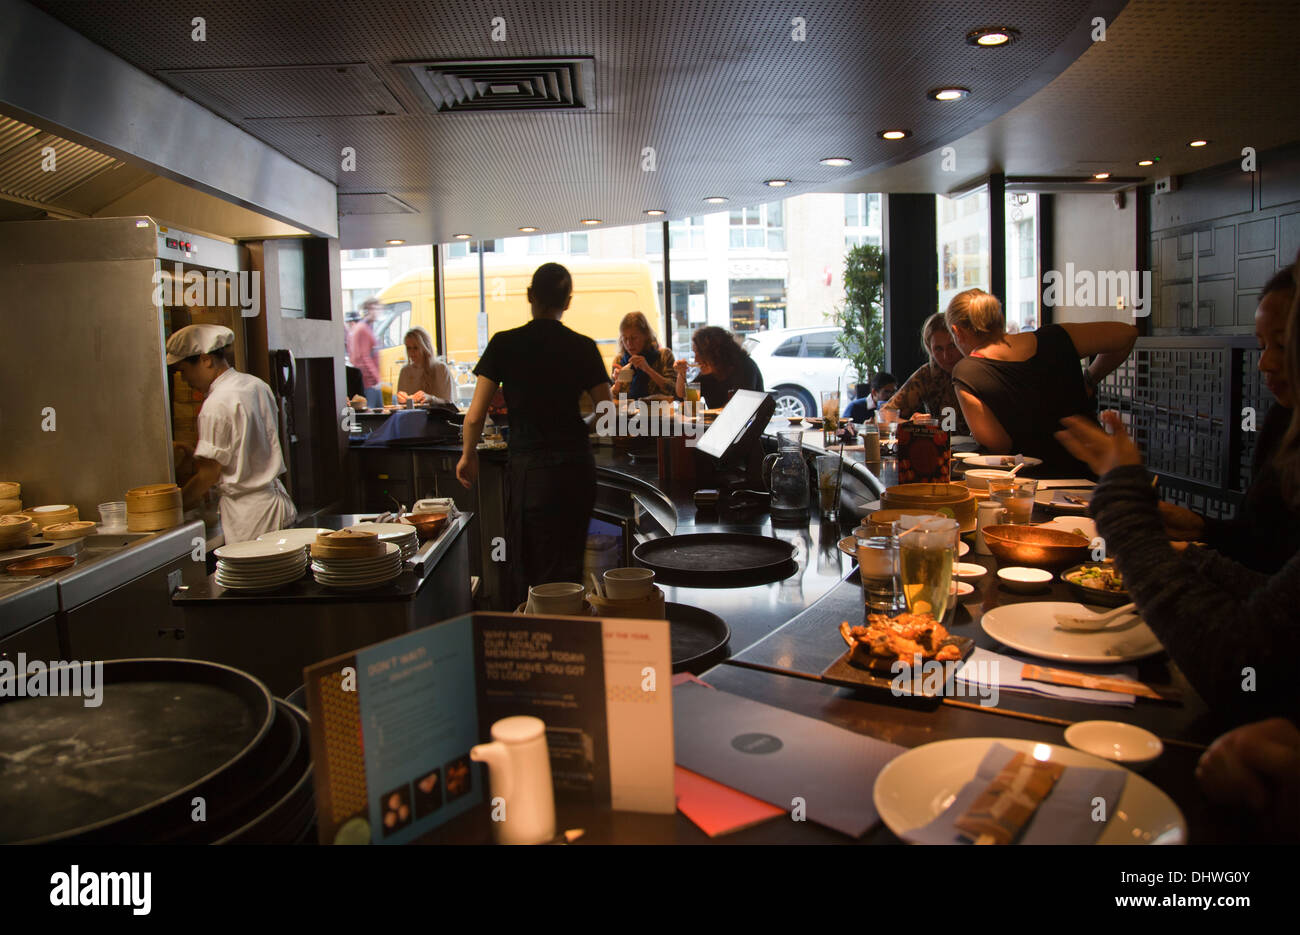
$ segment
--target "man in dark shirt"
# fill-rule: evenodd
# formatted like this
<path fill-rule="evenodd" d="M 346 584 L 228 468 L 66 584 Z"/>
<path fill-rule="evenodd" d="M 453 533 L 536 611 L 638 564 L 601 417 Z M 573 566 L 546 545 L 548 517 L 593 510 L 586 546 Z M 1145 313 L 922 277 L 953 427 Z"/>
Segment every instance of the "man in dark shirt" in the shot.
<path fill-rule="evenodd" d="M 491 398 L 500 384 L 504 391 L 510 422 L 509 448 L 508 561 L 522 572 L 523 581 L 517 583 L 517 599 L 531 586 L 554 581 L 581 582 L 587 530 L 596 495 L 595 465 L 586 424 L 578 411 L 580 394 L 587 391 L 598 406 L 611 403 L 610 386 L 596 342 L 567 328 L 559 320 L 572 299 L 572 278 L 565 267 L 549 262 L 536 270 L 527 293 L 533 317 L 527 325 L 494 334 L 474 370 L 477 378 L 474 397 L 464 423 L 462 456 L 456 474 L 467 489 L 476 481 L 478 472 L 477 446 Z"/>

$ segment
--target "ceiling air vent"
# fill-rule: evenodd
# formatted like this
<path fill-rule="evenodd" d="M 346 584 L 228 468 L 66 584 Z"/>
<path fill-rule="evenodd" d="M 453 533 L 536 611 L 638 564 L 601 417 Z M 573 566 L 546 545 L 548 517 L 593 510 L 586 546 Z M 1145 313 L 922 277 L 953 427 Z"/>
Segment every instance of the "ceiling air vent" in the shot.
<path fill-rule="evenodd" d="M 589 58 L 568 59 L 527 59 L 402 63 L 434 113 L 489 111 L 575 110 L 594 109 L 594 62 Z"/>
<path fill-rule="evenodd" d="M 412 206 L 386 192 L 374 192 L 344 193 L 340 192 L 337 196 L 338 215 L 342 216 L 357 215 L 404 214 L 417 213 Z"/>

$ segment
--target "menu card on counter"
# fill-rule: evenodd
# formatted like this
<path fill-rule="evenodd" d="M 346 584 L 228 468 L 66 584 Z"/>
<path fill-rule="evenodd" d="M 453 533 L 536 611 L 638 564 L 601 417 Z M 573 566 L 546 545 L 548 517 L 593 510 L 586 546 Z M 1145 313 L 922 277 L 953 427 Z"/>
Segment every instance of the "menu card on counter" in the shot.
<path fill-rule="evenodd" d="M 486 773 L 468 758 L 471 746 L 489 741 L 492 722 L 511 715 L 533 715 L 545 721 L 556 796 L 629 810 L 668 813 L 674 811 L 671 664 L 668 624 L 664 621 L 474 614 L 443 622 L 305 669 L 320 839 L 324 843 L 407 843 L 487 800 Z"/>

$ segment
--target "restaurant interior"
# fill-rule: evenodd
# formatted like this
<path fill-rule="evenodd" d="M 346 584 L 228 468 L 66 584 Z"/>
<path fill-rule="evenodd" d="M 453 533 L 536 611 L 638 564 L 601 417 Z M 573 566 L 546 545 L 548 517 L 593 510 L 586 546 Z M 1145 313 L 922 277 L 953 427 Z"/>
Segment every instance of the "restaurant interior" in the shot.
<path fill-rule="evenodd" d="M 1288 387 L 1300 384 L 1300 130 L 1294 98 L 1300 5 L 1198 0 L 679 2 L 539 2 L 0 0 L 0 319 L 8 338 L 0 395 L 0 842 L 58 844 L 843 844 L 1256 844 L 1300 841 L 1300 705 L 1288 667 L 1300 647 L 1300 425 Z M 1219 882 L 1183 892 L 1234 900 L 1247 889 Z"/>

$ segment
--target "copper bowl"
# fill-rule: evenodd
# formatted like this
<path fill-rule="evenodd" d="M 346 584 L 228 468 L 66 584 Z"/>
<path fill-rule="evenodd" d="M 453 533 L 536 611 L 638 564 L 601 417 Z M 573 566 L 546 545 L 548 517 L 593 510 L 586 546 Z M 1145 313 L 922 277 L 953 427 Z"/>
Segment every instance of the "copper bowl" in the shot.
<path fill-rule="evenodd" d="M 65 570 L 75 564 L 76 559 L 72 556 L 46 556 L 37 558 L 28 559 L 12 563 L 7 568 L 8 573 L 15 575 L 22 575 L 44 577 Z"/>
<path fill-rule="evenodd" d="M 440 528 L 448 519 L 449 513 L 420 513 L 418 514 L 409 514 L 403 517 L 404 521 L 416 527 L 418 539 L 423 542 L 435 538 Z"/>
<path fill-rule="evenodd" d="M 1083 536 L 1057 529 L 1020 525 L 999 524 L 983 528 L 983 535 L 989 549 L 1001 564 L 1021 565 L 1059 571 L 1071 565 L 1088 560 L 1090 540 Z"/>

